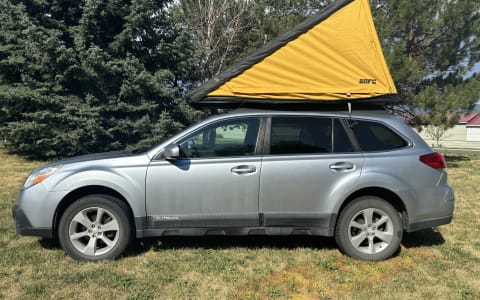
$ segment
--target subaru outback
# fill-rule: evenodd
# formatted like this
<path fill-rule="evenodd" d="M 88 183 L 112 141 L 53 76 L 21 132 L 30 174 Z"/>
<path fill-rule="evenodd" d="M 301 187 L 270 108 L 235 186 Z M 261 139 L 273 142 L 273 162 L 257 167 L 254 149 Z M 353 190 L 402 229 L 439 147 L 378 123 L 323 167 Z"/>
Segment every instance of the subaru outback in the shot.
<path fill-rule="evenodd" d="M 447 181 L 446 164 L 442 155 L 432 150 L 402 119 L 384 111 L 335 112 L 256 110 L 245 109 L 211 117 L 143 153 L 115 152 L 83 156 L 47 164 L 36 169 L 29 175 L 20 191 L 13 212 L 17 233 L 58 239 L 65 252 L 77 260 L 95 261 L 120 257 L 133 238 L 170 236 L 227 235 L 309 235 L 334 237 L 340 251 L 354 258 L 372 261 L 385 260 L 399 251 L 403 233 L 451 223 L 454 207 L 454 191 Z"/>

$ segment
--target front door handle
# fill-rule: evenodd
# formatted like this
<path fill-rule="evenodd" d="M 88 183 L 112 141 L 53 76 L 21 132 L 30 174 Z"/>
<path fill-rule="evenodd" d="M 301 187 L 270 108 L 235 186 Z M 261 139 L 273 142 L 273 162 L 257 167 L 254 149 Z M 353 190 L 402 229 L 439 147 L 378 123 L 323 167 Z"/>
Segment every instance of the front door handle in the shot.
<path fill-rule="evenodd" d="M 328 167 L 333 171 L 338 171 L 336 172 L 346 171 L 350 171 L 355 169 L 355 165 L 353 163 L 345 162 L 339 162 L 332 164 Z"/>
<path fill-rule="evenodd" d="M 256 168 L 255 166 L 247 165 L 241 165 L 231 168 L 231 172 L 237 175 L 245 175 L 252 174 L 256 172 Z"/>

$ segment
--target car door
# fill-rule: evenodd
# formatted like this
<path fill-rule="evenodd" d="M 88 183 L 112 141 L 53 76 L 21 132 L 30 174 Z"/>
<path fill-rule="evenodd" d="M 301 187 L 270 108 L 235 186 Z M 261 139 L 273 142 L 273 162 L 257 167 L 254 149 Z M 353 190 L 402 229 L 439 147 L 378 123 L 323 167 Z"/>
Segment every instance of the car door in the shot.
<path fill-rule="evenodd" d="M 347 132 L 348 123 L 335 118 L 310 116 L 273 116 L 271 120 L 270 132 L 267 131 L 267 144 L 270 148 L 263 161 L 260 188 L 259 209 L 262 216 L 262 223 L 266 226 L 301 226 L 330 228 L 333 213 L 338 202 L 343 200 L 354 186 L 360 175 L 364 161 L 362 153 L 351 142 Z"/>
<path fill-rule="evenodd" d="M 172 160 L 160 159 L 152 161 L 148 169 L 146 180 L 146 206 L 148 218 L 148 226 L 153 229 L 179 227 L 218 227 L 259 226 L 258 207 L 259 180 L 261 172 L 261 156 L 257 155 L 256 148 L 262 121 L 260 117 L 237 117 L 213 122 L 180 139 L 176 143 L 180 149 L 181 158 Z"/>

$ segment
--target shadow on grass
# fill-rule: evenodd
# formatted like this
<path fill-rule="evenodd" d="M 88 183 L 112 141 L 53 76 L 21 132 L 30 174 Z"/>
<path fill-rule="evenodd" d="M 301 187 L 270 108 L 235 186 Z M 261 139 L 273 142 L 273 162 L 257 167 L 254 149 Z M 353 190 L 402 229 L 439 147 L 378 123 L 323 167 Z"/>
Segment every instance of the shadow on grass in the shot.
<path fill-rule="evenodd" d="M 170 250 L 207 249 L 217 250 L 234 248 L 257 249 L 263 248 L 282 249 L 308 248 L 317 249 L 336 249 L 337 247 L 333 238 L 317 236 L 222 236 L 177 237 L 173 236 L 171 237 L 147 238 L 135 239 L 128 248 L 124 257 L 132 257 L 141 255 L 151 250 L 156 251 Z M 50 250 L 61 250 L 62 248 L 57 239 L 40 238 L 38 242 L 43 249 Z"/>
<path fill-rule="evenodd" d="M 179 249 L 210 249 L 217 250 L 234 248 L 257 249 L 261 248 L 284 249 L 306 248 L 319 249 L 336 249 L 337 247 L 333 238 L 315 236 L 292 236 L 288 237 L 284 236 L 213 236 L 191 237 L 175 237 L 152 238 L 147 238 L 136 240 L 131 246 L 127 252 L 126 256 L 136 256 L 151 250 L 156 251 Z"/>
<path fill-rule="evenodd" d="M 61 246 L 57 239 L 40 238 L 39 241 L 40 246 L 45 249 L 50 250 L 57 250 L 61 249 Z"/>
<path fill-rule="evenodd" d="M 427 229 L 421 230 L 416 232 L 406 233 L 404 235 L 402 244 L 407 248 L 414 248 L 425 247 L 444 244 L 445 242 L 444 238 L 443 238 L 442 234 L 434 229 Z"/>
<path fill-rule="evenodd" d="M 467 156 L 450 154 L 445 154 L 445 159 L 449 168 L 455 168 L 460 167 L 460 163 L 470 161 L 471 159 L 471 158 Z"/>
<path fill-rule="evenodd" d="M 218 250 L 235 248 L 254 249 L 268 248 L 282 250 L 289 250 L 299 248 L 324 249 L 325 250 L 337 249 L 337 246 L 333 238 L 317 236 L 223 236 L 173 237 L 149 238 L 135 239 L 131 244 L 123 257 L 132 257 L 141 255 L 151 250 L 155 251 L 201 249 Z M 427 247 L 446 243 L 442 234 L 434 229 L 426 229 L 420 231 L 404 234 L 402 243 L 405 248 L 412 248 Z M 62 247 L 57 240 L 42 238 L 38 240 L 41 247 L 48 250 L 58 250 Z M 398 256 L 397 252 L 394 256 Z"/>

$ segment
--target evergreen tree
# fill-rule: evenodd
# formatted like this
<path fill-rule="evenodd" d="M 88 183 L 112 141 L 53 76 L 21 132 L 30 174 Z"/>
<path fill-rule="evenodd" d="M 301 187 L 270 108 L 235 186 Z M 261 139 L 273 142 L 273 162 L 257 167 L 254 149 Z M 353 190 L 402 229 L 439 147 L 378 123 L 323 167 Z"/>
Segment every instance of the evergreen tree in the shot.
<path fill-rule="evenodd" d="M 0 2 L 0 136 L 5 146 L 13 152 L 40 158 L 50 158 L 154 144 L 197 118 L 199 113 L 193 110 L 180 98 L 181 94 L 223 70 L 334 0 L 224 1 L 224 0 L 181 1 L 71 0 L 5 0 Z M 480 58 L 480 2 L 473 0 L 451 1 L 370 0 L 376 26 L 388 64 L 406 111 L 428 113 L 428 117 L 413 119 L 418 123 L 450 127 L 462 112 L 472 108 L 480 93 L 480 77 L 465 75 Z"/>
<path fill-rule="evenodd" d="M 406 111 L 421 116 L 414 119 L 416 125 L 427 124 L 447 128 L 452 126 L 457 122 L 459 113 L 471 110 L 480 96 L 480 80 L 474 76 L 466 79 L 465 75 L 480 58 L 480 2 L 473 0 L 452 1 L 446 0 L 431 1 L 427 0 L 412 1 L 404 0 L 389 1 L 375 0 L 372 4 L 376 26 L 388 64 Z"/>
<path fill-rule="evenodd" d="M 92 152 L 120 149 L 130 146 L 147 146 L 158 142 L 190 122 L 195 114 L 179 97 L 178 85 L 186 76 L 186 70 L 177 67 L 183 56 L 189 56 L 184 30 L 175 26 L 166 6 L 168 1 L 78 0 L 32 1 L 7 1 L 0 2 L 0 129 L 5 145 L 10 151 L 38 158 L 54 158 Z"/>

